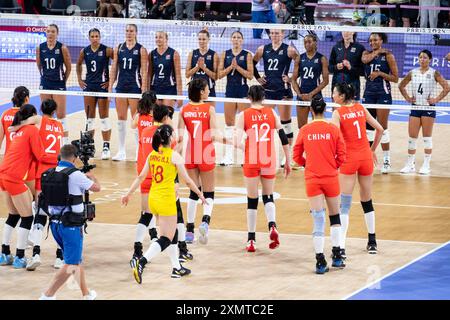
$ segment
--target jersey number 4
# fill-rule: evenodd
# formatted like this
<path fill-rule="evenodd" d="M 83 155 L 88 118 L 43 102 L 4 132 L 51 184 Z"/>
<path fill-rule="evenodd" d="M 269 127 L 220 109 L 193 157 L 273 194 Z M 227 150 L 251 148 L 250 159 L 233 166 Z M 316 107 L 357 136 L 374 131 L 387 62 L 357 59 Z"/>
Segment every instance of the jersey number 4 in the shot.
<path fill-rule="evenodd" d="M 420 83 L 417 91 L 419 94 L 423 95 L 423 88 L 422 83 Z"/>

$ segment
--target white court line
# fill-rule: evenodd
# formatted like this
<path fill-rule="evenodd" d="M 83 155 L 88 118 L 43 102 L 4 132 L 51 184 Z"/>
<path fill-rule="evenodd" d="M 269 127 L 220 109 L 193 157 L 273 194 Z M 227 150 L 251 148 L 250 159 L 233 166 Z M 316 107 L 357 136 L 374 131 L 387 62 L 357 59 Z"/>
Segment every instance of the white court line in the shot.
<path fill-rule="evenodd" d="M 429 255 L 442 248 L 449 244 L 450 244 L 450 241 L 447 242 L 442 244 L 428 252 L 422 255 L 411 261 L 403 266 L 400 267 L 380 278 L 368 284 L 360 289 L 359 289 L 347 296 L 343 298 L 342 299 L 342 300 L 346 300 L 355 295 L 379 282 L 380 282 L 386 278 L 418 261 Z"/>
<path fill-rule="evenodd" d="M 450 210 L 450 207 L 435 206 L 417 205 L 396 204 L 388 203 L 378 203 L 374 202 L 373 204 L 375 205 L 386 206 L 394 206 L 405 207 L 422 208 L 439 209 L 443 209 Z M 281 197 L 277 200 L 282 200 L 301 201 L 305 202 L 309 201 L 309 199 L 299 198 L 291 198 Z M 360 204 L 360 202 L 352 202 L 352 204 Z"/>

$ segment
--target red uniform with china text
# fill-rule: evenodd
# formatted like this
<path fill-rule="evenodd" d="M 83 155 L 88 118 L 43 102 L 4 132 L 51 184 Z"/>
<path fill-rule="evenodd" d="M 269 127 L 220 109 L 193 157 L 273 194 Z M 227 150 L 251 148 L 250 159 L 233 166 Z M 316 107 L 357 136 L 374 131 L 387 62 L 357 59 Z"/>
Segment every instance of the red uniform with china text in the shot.
<path fill-rule="evenodd" d="M 212 171 L 215 167 L 215 150 L 211 135 L 210 120 L 210 105 L 206 103 L 198 104 L 189 103 L 184 106 L 180 113 L 183 118 L 187 130 L 189 134 L 187 145 L 185 161 L 185 167 L 188 169 L 193 169 L 197 168 L 201 171 Z"/>
<path fill-rule="evenodd" d="M 144 151 L 144 146 L 142 142 L 143 138 L 144 131 L 149 128 L 153 126 L 154 121 L 152 115 L 142 115 L 138 114 L 138 123 L 137 125 L 139 141 L 138 150 L 138 155 L 136 168 L 139 175 L 145 165 L 146 160 L 148 155 Z M 141 194 L 145 194 L 149 193 L 151 186 L 152 181 L 150 171 L 146 178 L 141 184 L 140 188 Z"/>
<path fill-rule="evenodd" d="M 3 112 L 1 119 L 1 123 L 5 137 L 5 154 L 8 150 L 12 139 L 15 134 L 15 132 L 9 132 L 8 129 L 11 125 L 13 121 L 15 115 L 19 110 L 21 108 L 13 107 Z"/>

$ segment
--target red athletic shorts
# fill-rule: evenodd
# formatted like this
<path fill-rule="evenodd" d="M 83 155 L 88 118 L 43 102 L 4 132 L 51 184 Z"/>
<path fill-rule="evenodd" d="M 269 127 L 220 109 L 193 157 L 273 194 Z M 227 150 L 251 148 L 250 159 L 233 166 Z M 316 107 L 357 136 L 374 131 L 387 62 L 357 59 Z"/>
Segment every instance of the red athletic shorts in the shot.
<path fill-rule="evenodd" d="M 201 163 L 203 164 L 185 164 L 186 169 L 197 169 L 202 172 L 208 172 L 214 169 L 215 167 L 215 163 L 207 164 L 205 163 Z"/>
<path fill-rule="evenodd" d="M 269 179 L 275 179 L 276 171 L 276 169 L 271 167 L 264 168 L 258 167 L 259 168 L 251 167 L 246 167 L 244 164 L 243 170 L 244 176 L 248 178 L 252 178 L 261 176 L 262 178 Z"/>
<path fill-rule="evenodd" d="M 368 160 L 349 161 L 344 162 L 340 168 L 340 172 L 341 174 L 350 175 L 357 173 L 362 176 L 368 176 L 373 174 L 374 168 L 373 160 L 371 159 L 366 159 Z"/>
<path fill-rule="evenodd" d="M 306 189 L 306 193 L 308 197 L 314 197 L 322 194 L 326 197 L 336 197 L 340 195 L 340 190 L 339 181 L 338 177 L 336 177 L 333 182 L 331 179 L 326 179 L 329 180 L 324 182 L 326 183 L 317 183 L 305 181 Z"/>
<path fill-rule="evenodd" d="M 20 181 L 20 180 L 16 181 L 12 180 L 0 179 L 0 189 L 3 191 L 7 192 L 9 195 L 14 196 L 21 194 L 28 191 L 29 190 L 24 181 Z"/>
<path fill-rule="evenodd" d="M 151 188 L 152 182 L 152 178 L 147 177 L 141 184 L 140 186 L 140 190 L 141 194 L 148 194 Z"/>

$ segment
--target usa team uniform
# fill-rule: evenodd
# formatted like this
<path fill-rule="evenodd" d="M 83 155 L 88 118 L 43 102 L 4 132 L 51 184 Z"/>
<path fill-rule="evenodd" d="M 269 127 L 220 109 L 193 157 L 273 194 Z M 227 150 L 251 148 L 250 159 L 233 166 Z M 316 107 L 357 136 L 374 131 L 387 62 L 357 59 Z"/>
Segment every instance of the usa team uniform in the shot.
<path fill-rule="evenodd" d="M 263 49 L 263 58 L 265 78 L 267 82 L 264 87 L 265 91 L 265 98 L 271 100 L 291 99 L 293 96 L 290 84 L 283 81 L 283 75 L 288 75 L 292 58 L 288 57 L 288 44 L 282 43 L 280 47 L 276 50 L 273 49 L 272 44 L 265 45 Z"/>
<path fill-rule="evenodd" d="M 299 82 L 300 92 L 303 94 L 308 94 L 318 87 L 320 83 L 320 77 L 322 74 L 322 60 L 323 54 L 316 52 L 314 56 L 309 60 L 307 53 L 300 54 L 299 75 Z M 322 96 L 321 91 L 317 95 Z"/>
<path fill-rule="evenodd" d="M 427 100 L 429 98 L 434 96 L 434 92 L 437 85 L 435 78 L 435 69 L 431 68 L 424 74 L 421 73 L 420 68 L 416 68 L 411 71 L 411 80 L 412 95 L 416 100 L 414 105 L 422 105 L 426 106 L 430 105 Z M 412 117 L 423 117 L 421 116 L 436 118 L 436 111 L 420 110 L 411 110 L 410 115 Z"/>
<path fill-rule="evenodd" d="M 87 86 L 83 91 L 92 92 L 106 92 L 109 90 L 106 88 L 102 88 L 101 85 L 102 84 L 109 81 L 109 58 L 107 55 L 107 48 L 104 44 L 100 44 L 99 48 L 94 52 L 90 46 L 88 46 L 83 49 L 84 57 L 84 61 L 87 69 L 85 82 Z M 104 99 L 107 97 L 98 97 Z"/>
<path fill-rule="evenodd" d="M 64 59 L 62 49 L 63 44 L 57 41 L 55 46 L 52 50 L 48 48 L 47 42 L 41 43 L 39 47 L 41 68 L 40 71 L 41 76 L 40 85 L 40 90 L 66 90 L 66 80 L 64 74 Z"/>
<path fill-rule="evenodd" d="M 228 73 L 227 78 L 227 82 L 225 96 L 228 98 L 246 98 L 248 93 L 249 88 L 247 83 L 247 79 L 240 73 L 236 70 L 231 71 L 233 72 Z M 224 67 L 225 69 L 231 66 L 233 58 L 235 58 L 238 65 L 245 70 L 247 70 L 247 58 L 250 53 L 246 50 L 242 50 L 238 55 L 234 56 L 232 49 L 230 49 L 225 52 Z"/>
<path fill-rule="evenodd" d="M 167 95 L 177 95 L 177 86 L 175 74 L 174 58 L 175 50 L 169 46 L 168 48 L 161 56 L 158 52 L 156 48 L 150 53 L 153 69 L 153 76 L 150 83 L 150 89 L 158 94 Z"/>
<path fill-rule="evenodd" d="M 380 76 L 372 80 L 368 79 L 370 74 L 375 71 L 380 71 L 389 75 L 391 71 L 388 63 L 386 54 L 381 54 L 376 57 L 369 63 L 364 65 L 364 70 L 366 81 L 366 86 L 364 91 L 363 102 L 369 104 L 392 104 L 391 86 L 389 81 L 386 80 Z"/>
<path fill-rule="evenodd" d="M 199 49 L 195 49 L 192 54 L 191 67 L 192 68 L 193 68 L 197 65 L 198 61 L 198 59 L 202 57 L 204 58 L 204 62 L 206 66 L 209 70 L 214 70 L 214 61 L 215 51 L 214 51 L 210 49 L 203 55 L 201 54 Z M 210 92 L 209 96 L 212 97 L 216 97 L 215 86 L 215 80 L 211 79 L 203 70 L 199 69 L 192 77 L 191 80 L 194 79 L 201 78 L 206 80 L 207 81 Z"/>
<path fill-rule="evenodd" d="M 137 42 L 131 50 L 127 48 L 126 43 L 124 43 L 118 46 L 118 81 L 116 89 L 116 93 L 125 93 L 140 94 L 142 91 L 142 81 L 140 72 L 141 70 L 141 51 L 142 45 Z"/>

